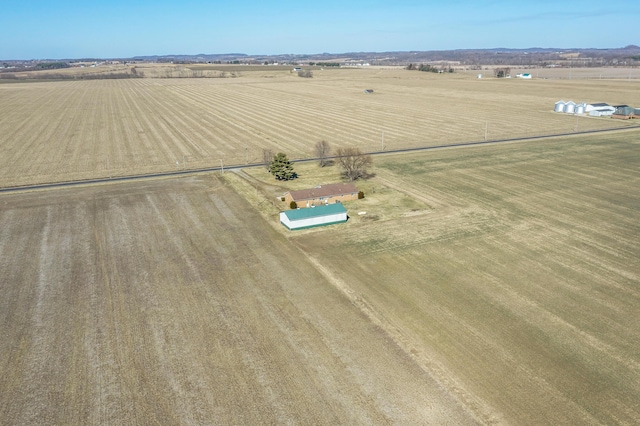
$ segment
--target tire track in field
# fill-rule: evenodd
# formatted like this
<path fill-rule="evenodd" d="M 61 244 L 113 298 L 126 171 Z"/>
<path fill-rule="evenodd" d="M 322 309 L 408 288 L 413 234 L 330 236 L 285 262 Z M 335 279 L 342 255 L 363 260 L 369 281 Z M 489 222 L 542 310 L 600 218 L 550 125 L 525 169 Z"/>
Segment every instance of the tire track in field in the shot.
<path fill-rule="evenodd" d="M 495 412 L 486 402 L 479 399 L 463 386 L 452 373 L 436 360 L 430 357 L 423 351 L 418 349 L 421 345 L 414 341 L 399 328 L 379 313 L 363 298 L 350 288 L 348 284 L 335 275 L 317 259 L 300 247 L 299 250 L 303 253 L 316 269 L 326 276 L 327 280 L 341 292 L 359 310 L 376 326 L 380 328 L 386 334 L 402 349 L 405 354 L 413 360 L 426 374 L 437 382 L 464 407 L 468 410 L 478 422 L 486 424 L 499 422 L 499 418 Z"/>

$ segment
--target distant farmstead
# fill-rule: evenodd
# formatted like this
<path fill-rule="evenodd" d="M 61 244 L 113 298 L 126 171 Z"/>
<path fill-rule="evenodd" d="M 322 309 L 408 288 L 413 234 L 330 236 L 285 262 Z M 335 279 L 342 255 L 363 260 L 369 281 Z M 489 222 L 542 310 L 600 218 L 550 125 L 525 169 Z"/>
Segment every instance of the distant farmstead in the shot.
<path fill-rule="evenodd" d="M 590 116 L 611 116 L 617 108 L 605 103 L 589 103 L 591 104 L 583 103 L 577 104 L 572 101 L 565 102 L 561 100 L 555 103 L 554 110 L 555 112 L 571 114 L 577 114 L 582 115 L 586 113 Z"/>
<path fill-rule="evenodd" d="M 358 199 L 358 190 L 353 183 L 337 183 L 318 186 L 310 189 L 298 190 L 290 191 L 284 194 L 285 202 L 289 204 L 293 201 L 300 207 L 311 207 L 317 205 L 339 203 Z"/>
<path fill-rule="evenodd" d="M 296 209 L 280 212 L 280 221 L 288 230 L 298 230 L 346 222 L 348 218 L 346 209 L 341 203 L 334 204 L 322 205 L 311 208 Z"/>

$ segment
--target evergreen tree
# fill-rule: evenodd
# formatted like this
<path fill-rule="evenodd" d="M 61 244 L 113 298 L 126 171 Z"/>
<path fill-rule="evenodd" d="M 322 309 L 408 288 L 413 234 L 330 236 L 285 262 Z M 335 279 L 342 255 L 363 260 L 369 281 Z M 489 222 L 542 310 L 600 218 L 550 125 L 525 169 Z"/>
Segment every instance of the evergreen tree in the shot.
<path fill-rule="evenodd" d="M 290 180 L 296 177 L 292 164 L 284 153 L 279 153 L 274 156 L 269 168 L 270 173 L 274 175 L 278 180 Z"/>

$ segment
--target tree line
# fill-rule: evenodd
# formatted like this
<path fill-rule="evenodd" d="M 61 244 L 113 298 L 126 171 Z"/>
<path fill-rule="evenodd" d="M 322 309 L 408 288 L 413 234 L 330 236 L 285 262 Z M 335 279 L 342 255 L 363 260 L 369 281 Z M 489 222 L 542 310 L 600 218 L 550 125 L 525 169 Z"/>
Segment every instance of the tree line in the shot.
<path fill-rule="evenodd" d="M 52 73 L 40 74 L 18 75 L 14 73 L 0 73 L 0 79 L 19 80 L 90 80 L 113 79 L 119 79 L 142 78 L 142 75 L 124 72 L 112 72 L 108 73 L 84 74 L 72 74 Z"/>
<path fill-rule="evenodd" d="M 69 68 L 70 66 L 68 63 L 64 62 L 42 62 L 44 63 L 39 63 L 35 65 L 35 68 L 39 70 L 61 69 L 65 68 Z"/>
<path fill-rule="evenodd" d="M 449 68 L 445 67 L 440 67 L 440 68 L 433 66 L 429 64 L 420 64 L 418 65 L 411 63 L 405 68 L 408 70 L 415 70 L 425 72 L 441 73 L 446 72 L 453 73 L 454 69 L 450 67 Z"/>
<path fill-rule="evenodd" d="M 340 63 L 336 62 L 309 62 L 310 67 L 311 66 L 328 67 L 339 67 L 341 66 Z"/>

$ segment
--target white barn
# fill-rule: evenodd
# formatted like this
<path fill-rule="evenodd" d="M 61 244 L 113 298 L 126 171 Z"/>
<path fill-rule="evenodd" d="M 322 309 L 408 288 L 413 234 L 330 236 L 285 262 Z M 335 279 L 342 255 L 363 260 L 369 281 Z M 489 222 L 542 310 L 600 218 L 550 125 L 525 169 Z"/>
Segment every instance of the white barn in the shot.
<path fill-rule="evenodd" d="M 339 203 L 332 204 L 320 205 L 315 207 L 289 210 L 280 213 L 280 222 L 290 230 L 304 229 L 338 223 L 343 223 L 347 221 L 347 211 L 343 205 Z"/>
<path fill-rule="evenodd" d="M 586 105 L 586 111 L 587 113 L 593 110 L 599 109 L 610 109 L 615 112 L 615 107 L 608 105 L 610 104 L 604 103 L 591 103 Z"/>
<path fill-rule="evenodd" d="M 606 103 L 594 103 L 586 105 L 586 112 L 591 116 L 612 116 L 615 111 L 615 107 L 612 106 Z"/>

